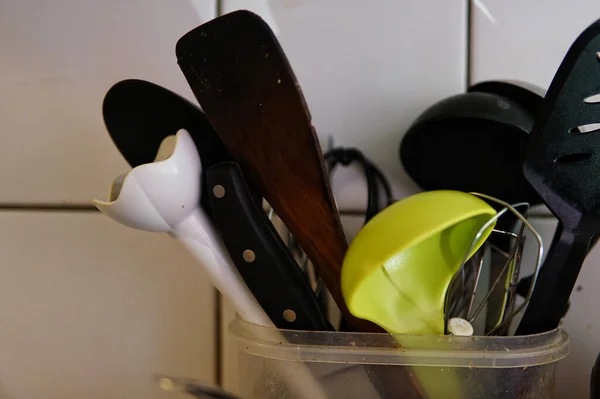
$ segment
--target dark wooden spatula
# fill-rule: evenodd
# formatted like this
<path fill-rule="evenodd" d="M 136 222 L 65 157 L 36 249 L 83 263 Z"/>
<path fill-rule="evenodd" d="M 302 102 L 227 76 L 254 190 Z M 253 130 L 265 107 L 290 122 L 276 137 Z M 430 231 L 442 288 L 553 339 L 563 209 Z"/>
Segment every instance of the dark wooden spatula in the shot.
<path fill-rule="evenodd" d="M 288 227 L 315 266 L 344 316 L 355 329 L 362 331 L 383 331 L 372 323 L 355 318 L 348 312 L 340 290 L 340 272 L 347 245 L 329 184 L 317 136 L 311 122 L 311 118 L 296 78 L 282 49 L 270 28 L 259 16 L 247 11 L 237 11 L 213 20 L 189 32 L 178 41 L 176 48 L 178 62 L 194 94 L 217 133 L 234 158 Z"/>
<path fill-rule="evenodd" d="M 531 133 L 525 157 L 524 172 L 527 179 L 538 192 L 548 207 L 559 220 L 559 225 L 535 286 L 531 299 L 517 331 L 518 335 L 539 333 L 556 328 L 565 312 L 571 293 L 590 246 L 600 231 L 600 128 L 600 101 L 597 95 L 600 91 L 600 19 L 586 29 L 571 46 L 550 86 L 541 111 Z"/>

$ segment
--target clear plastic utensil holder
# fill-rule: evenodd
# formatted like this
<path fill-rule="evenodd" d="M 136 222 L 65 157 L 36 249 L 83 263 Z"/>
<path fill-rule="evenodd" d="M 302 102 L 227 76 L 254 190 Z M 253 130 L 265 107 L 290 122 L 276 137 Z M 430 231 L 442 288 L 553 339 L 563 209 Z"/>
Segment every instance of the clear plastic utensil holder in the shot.
<path fill-rule="evenodd" d="M 238 356 L 238 392 L 243 399 L 267 399 L 276 398 L 329 399 L 440 398 L 465 399 L 480 398 L 490 399 L 553 398 L 555 369 L 557 362 L 568 354 L 569 336 L 560 329 L 546 333 L 528 336 L 490 337 L 469 337 L 424 335 L 416 336 L 360 333 L 312 332 L 282 330 L 254 325 L 237 318 L 229 327 L 237 344 Z M 455 387 L 445 390 L 450 380 Z M 407 375 L 412 383 L 406 382 Z"/>

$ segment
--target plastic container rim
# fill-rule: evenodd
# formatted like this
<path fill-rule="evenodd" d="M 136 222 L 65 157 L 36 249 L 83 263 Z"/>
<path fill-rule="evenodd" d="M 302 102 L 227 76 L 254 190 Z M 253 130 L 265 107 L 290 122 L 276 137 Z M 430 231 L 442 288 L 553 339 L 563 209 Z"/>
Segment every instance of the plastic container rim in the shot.
<path fill-rule="evenodd" d="M 278 360 L 326 363 L 377 364 L 417 366 L 496 368 L 532 367 L 557 362 L 569 354 L 569 335 L 560 328 L 544 333 L 525 336 L 483 336 L 469 337 L 426 335 L 398 335 L 366 333 L 351 333 L 332 331 L 299 331 L 260 326 L 246 321 L 237 316 L 229 326 L 229 330 L 236 341 L 238 350 L 251 355 Z"/>

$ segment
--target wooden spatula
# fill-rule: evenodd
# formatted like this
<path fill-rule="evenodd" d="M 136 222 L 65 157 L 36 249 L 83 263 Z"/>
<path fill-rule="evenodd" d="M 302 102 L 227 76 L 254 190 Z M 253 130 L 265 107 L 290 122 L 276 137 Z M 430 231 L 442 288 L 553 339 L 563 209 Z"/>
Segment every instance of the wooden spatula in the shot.
<path fill-rule="evenodd" d="M 288 227 L 315 266 L 344 316 L 352 327 L 360 331 L 383 331 L 372 323 L 353 317 L 347 309 L 340 288 L 340 272 L 347 245 L 329 184 L 318 140 L 299 84 L 279 43 L 266 23 L 259 16 L 247 11 L 237 11 L 213 20 L 189 32 L 178 41 L 176 48 L 178 62 L 193 92 L 209 120 L 232 155 Z"/>

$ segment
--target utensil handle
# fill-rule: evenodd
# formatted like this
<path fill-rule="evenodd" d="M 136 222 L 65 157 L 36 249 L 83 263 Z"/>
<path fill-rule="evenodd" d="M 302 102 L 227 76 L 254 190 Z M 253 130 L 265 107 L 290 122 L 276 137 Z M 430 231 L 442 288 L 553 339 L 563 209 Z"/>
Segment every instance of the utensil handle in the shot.
<path fill-rule="evenodd" d="M 566 312 L 570 296 L 576 282 L 579 272 L 587 254 L 590 241 L 590 235 L 586 234 L 583 225 L 576 228 L 565 228 L 559 224 L 549 251 L 541 269 L 531 297 L 522 319 L 516 331 L 516 335 L 526 335 L 540 333 L 555 329 Z"/>
<path fill-rule="evenodd" d="M 220 231 L 222 239 L 236 267 L 244 281 L 262 308 L 277 327 L 287 329 L 319 331 L 333 330 L 321 312 L 316 297 L 296 262 L 263 210 L 254 201 L 238 165 L 233 162 L 225 162 L 214 165 L 206 171 L 207 192 L 210 197 L 210 204 L 216 227 Z M 213 187 L 218 191 L 213 193 Z"/>
<path fill-rule="evenodd" d="M 212 284 L 225 296 L 229 299 L 238 314 L 244 319 L 252 323 L 265 326 L 272 326 L 271 322 L 245 284 L 231 260 L 221 241 L 217 239 L 218 235 L 207 216 L 199 207 L 188 218 L 178 225 L 173 234 L 177 237 L 208 273 Z"/>
<path fill-rule="evenodd" d="M 178 225 L 173 233 L 191 253 L 207 272 L 212 283 L 222 294 L 230 300 L 236 312 L 245 320 L 251 323 L 268 327 L 274 326 L 268 317 L 243 281 L 222 243 L 216 231 L 205 213 L 199 207 L 188 218 Z M 299 362 L 291 362 L 285 364 L 281 364 L 281 368 L 272 372 L 280 373 L 290 388 L 299 398 L 308 399 L 327 399 L 327 396 L 320 385 L 319 381 L 307 370 L 306 364 Z"/>

